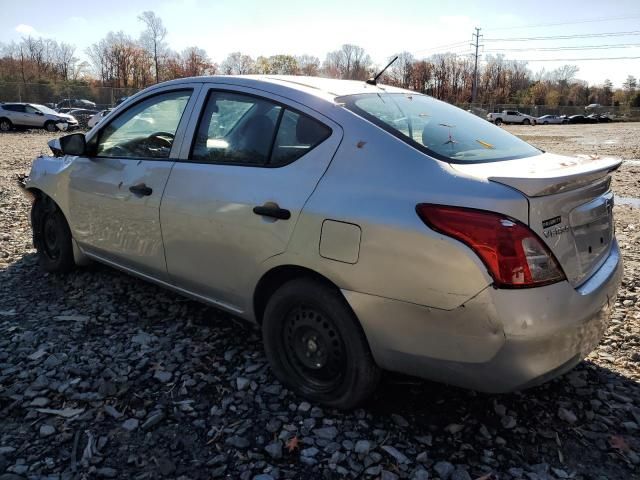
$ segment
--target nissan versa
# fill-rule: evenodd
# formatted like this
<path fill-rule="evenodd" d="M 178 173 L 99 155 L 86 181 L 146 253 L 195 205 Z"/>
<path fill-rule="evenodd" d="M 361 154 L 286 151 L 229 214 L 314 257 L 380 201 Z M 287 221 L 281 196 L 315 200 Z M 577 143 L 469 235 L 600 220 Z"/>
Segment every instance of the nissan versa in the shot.
<path fill-rule="evenodd" d="M 95 259 L 258 323 L 262 329 L 266 354 L 277 378 L 300 394 L 328 405 L 349 409 L 372 393 L 383 368 L 489 392 L 506 392 L 538 384 L 570 370 L 598 344 L 606 327 L 622 274 L 622 263 L 613 228 L 611 174 L 621 162 L 604 158 L 577 159 L 545 153 L 480 118 L 423 94 L 363 82 L 274 76 L 184 78 L 154 86 L 126 100 L 89 133 L 68 135 L 49 143 L 55 155 L 36 158 L 26 185 L 33 195 L 32 221 L 34 240 L 42 267 L 48 272 L 64 272 Z"/>

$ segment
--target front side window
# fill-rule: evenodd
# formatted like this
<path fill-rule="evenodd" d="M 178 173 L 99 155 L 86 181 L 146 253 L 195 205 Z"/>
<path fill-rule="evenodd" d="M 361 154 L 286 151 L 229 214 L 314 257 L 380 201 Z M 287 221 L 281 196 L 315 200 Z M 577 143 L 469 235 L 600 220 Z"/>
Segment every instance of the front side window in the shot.
<path fill-rule="evenodd" d="M 192 148 L 190 159 L 198 162 L 231 164 L 253 166 L 282 166 L 295 161 L 327 138 L 331 132 L 329 128 L 308 116 L 294 111 L 267 99 L 232 92 L 212 91 L 209 95 L 200 120 Z"/>
<path fill-rule="evenodd" d="M 96 156 L 107 157 L 154 159 L 164 159 L 169 157 L 177 129 L 191 94 L 191 90 L 180 90 L 156 95 L 139 102 L 115 118 L 100 132 L 96 152 Z"/>
<path fill-rule="evenodd" d="M 404 93 L 376 93 L 346 96 L 335 99 L 348 109 L 375 124 L 418 149 L 438 159 L 454 162 L 483 162 L 527 157 L 540 154 L 541 151 L 493 124 L 463 110 L 425 95 Z"/>
<path fill-rule="evenodd" d="M 30 105 L 26 105 L 25 108 L 26 113 L 35 114 L 39 112 L 39 110 L 34 107 Z"/>

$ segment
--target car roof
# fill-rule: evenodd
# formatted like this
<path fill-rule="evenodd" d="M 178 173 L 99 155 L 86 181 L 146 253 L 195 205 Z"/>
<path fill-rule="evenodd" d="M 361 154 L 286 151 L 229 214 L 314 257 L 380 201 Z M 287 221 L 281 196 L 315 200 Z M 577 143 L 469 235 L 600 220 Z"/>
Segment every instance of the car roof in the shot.
<path fill-rule="evenodd" d="M 338 97 L 349 95 L 383 92 L 394 93 L 405 93 L 418 94 L 411 91 L 395 87 L 380 84 L 376 85 L 370 85 L 363 81 L 353 80 L 344 80 L 318 77 L 285 75 L 240 75 L 234 76 L 216 75 L 214 76 L 191 77 L 164 82 L 156 86 L 165 86 L 173 84 L 196 83 L 214 83 L 221 84 L 225 83 L 242 86 L 272 90 L 273 86 L 278 90 L 282 89 L 304 93 L 332 101 Z"/>

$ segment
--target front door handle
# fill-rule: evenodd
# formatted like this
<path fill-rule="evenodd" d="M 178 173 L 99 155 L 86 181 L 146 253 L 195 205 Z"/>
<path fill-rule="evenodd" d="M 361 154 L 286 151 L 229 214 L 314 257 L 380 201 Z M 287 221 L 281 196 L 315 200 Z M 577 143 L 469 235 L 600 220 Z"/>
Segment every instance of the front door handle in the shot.
<path fill-rule="evenodd" d="M 129 190 L 133 193 L 137 195 L 143 196 L 147 196 L 151 195 L 153 191 L 151 187 L 146 186 L 144 183 L 141 183 L 130 187 Z"/>
<path fill-rule="evenodd" d="M 258 215 L 263 216 L 275 218 L 275 219 L 286 220 L 290 219 L 291 213 L 289 210 L 280 208 L 277 204 L 266 204 L 261 206 L 257 206 L 253 208 L 253 212 Z"/>

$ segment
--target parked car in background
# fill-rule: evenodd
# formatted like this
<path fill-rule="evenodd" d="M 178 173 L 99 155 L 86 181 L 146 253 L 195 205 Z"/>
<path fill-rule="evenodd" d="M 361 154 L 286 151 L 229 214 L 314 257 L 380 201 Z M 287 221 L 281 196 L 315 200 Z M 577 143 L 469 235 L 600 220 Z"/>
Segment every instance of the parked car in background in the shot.
<path fill-rule="evenodd" d="M 505 110 L 499 113 L 491 113 L 487 114 L 487 120 L 498 125 L 503 123 L 508 124 L 521 124 L 528 125 L 535 124 L 536 119 L 532 116 L 516 111 L 509 110 Z"/>
<path fill-rule="evenodd" d="M 92 128 L 100 122 L 104 117 L 108 115 L 108 113 L 112 111 L 114 109 L 105 109 L 95 114 L 88 120 L 87 125 L 90 128 Z"/>
<path fill-rule="evenodd" d="M 588 115 L 586 118 L 590 119 L 594 123 L 607 123 L 612 121 L 610 117 L 604 114 L 595 113 Z"/>
<path fill-rule="evenodd" d="M 52 132 L 59 130 L 71 130 L 78 127 L 78 121 L 71 115 L 57 112 L 43 105 L 24 103 L 2 103 L 0 106 L 0 131 L 8 131 L 15 127 L 38 128 L 42 128 Z"/>
<path fill-rule="evenodd" d="M 622 161 L 608 158 L 576 159 L 543 152 L 502 129 L 460 109 L 417 92 L 356 81 L 271 75 L 243 77 L 200 77 L 157 84 L 131 97 L 88 133 L 68 135 L 49 143 L 55 155 L 36 158 L 25 186 L 33 194 L 32 227 L 40 264 L 47 272 L 65 272 L 92 259 L 152 281 L 257 323 L 262 329 L 266 355 L 277 378 L 299 394 L 333 407 L 351 408 L 374 391 L 382 368 L 484 391 L 503 392 L 539 384 L 570 370 L 595 348 L 606 329 L 622 276 L 622 262 L 613 227 L 611 175 Z"/>
<path fill-rule="evenodd" d="M 56 104 L 56 108 L 78 108 L 93 109 L 97 109 L 96 103 L 89 100 L 83 99 L 64 99 Z"/>
<path fill-rule="evenodd" d="M 564 124 L 568 123 L 568 119 L 562 117 L 558 115 L 544 115 L 542 116 L 537 118 L 536 120 L 536 124 L 546 125 L 549 124 Z"/>
<path fill-rule="evenodd" d="M 70 108 L 64 107 L 62 108 L 55 108 L 54 110 L 59 113 L 63 113 L 67 114 L 76 108 Z"/>
<path fill-rule="evenodd" d="M 569 123 L 572 124 L 587 124 L 598 123 L 598 119 L 590 116 L 578 115 L 573 115 L 569 117 Z"/>
<path fill-rule="evenodd" d="M 82 128 L 87 128 L 89 120 L 95 115 L 100 112 L 98 110 L 90 109 L 73 109 L 68 113 L 78 120 L 79 126 Z"/>

